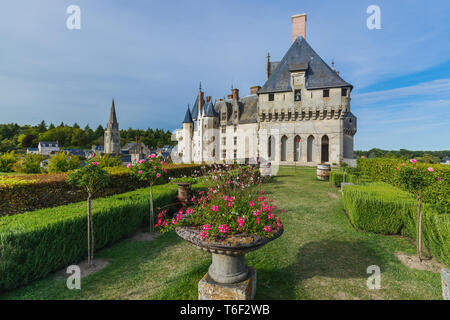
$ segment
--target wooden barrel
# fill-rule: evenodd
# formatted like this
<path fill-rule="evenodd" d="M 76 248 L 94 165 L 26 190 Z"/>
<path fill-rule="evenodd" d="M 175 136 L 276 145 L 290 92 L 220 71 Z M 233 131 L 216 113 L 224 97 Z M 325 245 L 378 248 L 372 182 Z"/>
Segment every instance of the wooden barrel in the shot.
<path fill-rule="evenodd" d="M 331 166 L 328 164 L 321 164 L 317 166 L 317 176 L 318 180 L 327 181 L 329 180 L 329 175 L 331 170 Z"/>

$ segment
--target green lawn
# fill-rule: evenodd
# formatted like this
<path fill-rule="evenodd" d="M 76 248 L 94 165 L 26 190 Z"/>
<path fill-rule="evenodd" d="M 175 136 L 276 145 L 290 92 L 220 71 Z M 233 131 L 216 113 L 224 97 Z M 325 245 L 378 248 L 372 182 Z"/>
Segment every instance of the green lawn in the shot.
<path fill-rule="evenodd" d="M 247 264 L 257 268 L 257 288 L 256 299 L 441 299 L 440 275 L 426 271 L 411 270 L 402 265 L 393 254 L 398 250 L 412 255 L 416 250 L 409 240 L 400 237 L 386 236 L 356 231 L 349 223 L 343 211 L 341 196 L 329 183 L 316 181 L 314 168 L 282 168 L 272 182 L 265 185 L 266 194 L 275 199 L 276 205 L 288 211 L 281 214 L 285 229 L 283 236 L 260 249 L 247 255 Z M 197 299 L 197 283 L 206 272 L 210 262 L 210 255 L 189 245 L 172 232 L 164 235 L 151 242 L 126 240 L 97 253 L 96 257 L 108 259 L 111 263 L 105 269 L 82 280 L 80 290 L 67 290 L 66 279 L 61 276 L 54 275 L 0 296 L 3 299 Z M 369 290 L 366 285 L 368 275 L 365 270 L 371 265 L 378 265 L 381 270 L 381 290 Z"/>

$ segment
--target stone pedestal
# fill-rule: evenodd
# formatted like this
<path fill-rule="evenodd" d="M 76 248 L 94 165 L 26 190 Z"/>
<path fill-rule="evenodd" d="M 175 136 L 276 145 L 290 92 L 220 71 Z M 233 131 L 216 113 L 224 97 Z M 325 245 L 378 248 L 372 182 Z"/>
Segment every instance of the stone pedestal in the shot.
<path fill-rule="evenodd" d="M 450 270 L 448 269 L 443 269 L 441 270 L 442 288 L 442 295 L 444 300 L 450 300 Z"/>
<path fill-rule="evenodd" d="M 219 283 L 212 279 L 208 272 L 206 273 L 203 278 L 199 281 L 198 286 L 198 296 L 199 300 L 253 300 L 255 295 L 256 289 L 256 271 L 253 267 L 248 267 L 248 277 L 244 280 L 240 282 L 234 283 Z"/>

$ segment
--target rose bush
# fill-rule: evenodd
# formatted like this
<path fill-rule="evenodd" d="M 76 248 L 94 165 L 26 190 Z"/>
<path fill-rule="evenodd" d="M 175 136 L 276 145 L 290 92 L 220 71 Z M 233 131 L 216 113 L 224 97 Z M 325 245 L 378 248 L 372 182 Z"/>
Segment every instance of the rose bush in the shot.
<path fill-rule="evenodd" d="M 147 160 L 142 159 L 132 164 L 128 164 L 127 168 L 131 169 L 133 174 L 139 179 L 148 183 L 150 188 L 150 232 L 153 232 L 154 226 L 154 220 L 153 197 L 153 193 L 152 188 L 156 181 L 161 178 L 164 173 L 167 173 L 167 170 L 163 167 L 165 163 L 162 157 L 153 154 L 149 155 Z"/>

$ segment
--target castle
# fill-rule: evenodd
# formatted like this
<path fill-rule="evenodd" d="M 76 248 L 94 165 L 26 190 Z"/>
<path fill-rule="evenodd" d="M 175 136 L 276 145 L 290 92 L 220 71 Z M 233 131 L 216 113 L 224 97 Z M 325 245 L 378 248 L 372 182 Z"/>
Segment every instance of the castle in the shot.
<path fill-rule="evenodd" d="M 267 78 L 264 86 L 254 86 L 250 88 L 250 95 L 241 97 L 238 89 L 232 87 L 232 93 L 225 99 L 218 99 L 213 102 L 210 96 L 204 97 L 201 86 L 192 109 L 188 106 L 181 129 L 176 130 L 174 134 L 178 144 L 176 154 L 183 163 L 220 162 L 230 162 L 234 161 L 253 163 L 268 161 L 280 164 L 294 164 L 313 165 L 321 163 L 327 163 L 339 165 L 343 162 L 351 163 L 353 158 L 353 138 L 356 131 L 356 118 L 350 111 L 350 94 L 353 86 L 342 79 L 337 71 L 327 65 L 306 41 L 306 14 L 292 15 L 292 44 L 280 62 L 272 62 L 268 54 L 266 72 Z"/>

